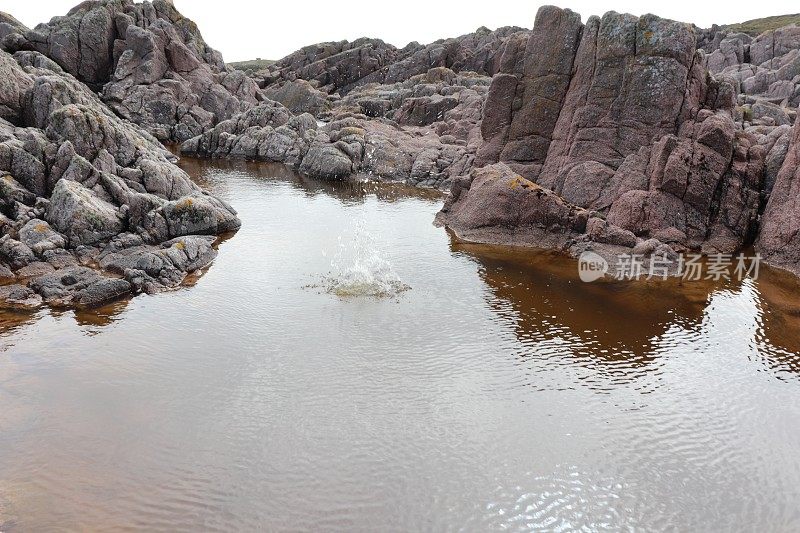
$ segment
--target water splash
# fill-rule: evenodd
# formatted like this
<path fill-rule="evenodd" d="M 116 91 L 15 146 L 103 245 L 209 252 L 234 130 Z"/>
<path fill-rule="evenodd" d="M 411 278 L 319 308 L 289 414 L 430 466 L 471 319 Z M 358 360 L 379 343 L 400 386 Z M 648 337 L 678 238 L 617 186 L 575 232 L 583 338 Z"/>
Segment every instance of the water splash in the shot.
<path fill-rule="evenodd" d="M 392 298 L 411 288 L 402 282 L 390 263 L 382 257 L 373 237 L 367 229 L 365 222 L 362 220 L 357 222 L 351 239 L 343 239 L 342 235 L 338 236 L 338 250 L 331 262 L 332 272 L 322 278 L 322 288 L 327 292 L 343 298 L 360 297 Z"/>

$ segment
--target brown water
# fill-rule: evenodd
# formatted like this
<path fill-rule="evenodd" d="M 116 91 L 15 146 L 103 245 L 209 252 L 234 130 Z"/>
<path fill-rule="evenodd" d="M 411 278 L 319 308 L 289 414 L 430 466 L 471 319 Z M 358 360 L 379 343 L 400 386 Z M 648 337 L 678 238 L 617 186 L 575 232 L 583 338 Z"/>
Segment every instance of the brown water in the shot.
<path fill-rule="evenodd" d="M 140 297 L 88 313 L 42 311 L 29 315 L 0 314 L 0 531 L 117 530 L 181 531 L 286 530 L 395 531 L 591 530 L 798 531 L 800 525 L 800 291 L 792 278 L 771 272 L 745 283 L 580 283 L 575 263 L 554 255 L 455 244 L 446 231 L 430 224 L 442 199 L 401 188 L 321 183 L 300 179 L 276 167 L 185 162 L 190 173 L 239 209 L 244 228 L 220 246 L 220 255 L 208 271 L 179 292 Z M 333 296 L 377 289 L 390 297 Z"/>

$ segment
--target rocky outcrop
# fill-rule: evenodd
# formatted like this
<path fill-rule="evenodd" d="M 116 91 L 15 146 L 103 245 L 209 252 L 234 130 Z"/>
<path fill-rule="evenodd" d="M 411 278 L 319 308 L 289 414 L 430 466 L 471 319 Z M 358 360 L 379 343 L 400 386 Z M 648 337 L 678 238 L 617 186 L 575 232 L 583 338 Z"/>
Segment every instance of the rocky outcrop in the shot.
<path fill-rule="evenodd" d="M 505 49 L 500 64 L 500 75 L 494 78 L 488 95 L 485 114 L 492 117 L 491 121 L 482 126 L 485 142 L 479 154 L 479 164 L 502 161 L 519 170 L 524 166 L 529 167 L 529 172 L 522 172 L 533 177 L 540 171 L 545 160 L 550 143 L 569 85 L 583 26 L 579 15 L 569 10 L 547 7 L 539 10 L 534 27 L 523 50 L 519 50 L 522 42 L 516 41 Z"/>
<path fill-rule="evenodd" d="M 311 82 L 327 93 L 344 92 L 354 86 L 363 78 L 380 71 L 396 60 L 401 53 L 397 48 L 378 39 L 362 38 L 351 42 L 347 41 L 321 43 L 305 47 L 276 62 L 267 72 L 259 73 L 263 83 L 268 84 L 281 80 L 292 81 L 300 79 Z"/>
<path fill-rule="evenodd" d="M 372 83 L 392 84 L 404 81 L 438 67 L 445 67 L 457 72 L 471 72 L 491 76 L 498 71 L 500 56 L 508 41 L 527 31 L 522 28 L 514 27 L 504 27 L 493 31 L 486 28 L 480 28 L 475 32 L 454 38 L 440 40 L 425 46 L 412 42 L 401 50 L 378 39 L 363 38 L 350 42 L 346 41 L 316 44 L 304 48 L 278 61 L 267 70 L 255 74 L 263 87 L 281 81 L 302 79 L 311 82 L 324 92 L 346 94 L 358 87 Z"/>
<path fill-rule="evenodd" d="M 483 143 L 477 153 L 476 168 L 468 178 L 458 179 L 439 219 L 464 239 L 562 248 L 575 254 L 588 248 L 606 249 L 610 246 L 632 250 L 693 251 L 733 253 L 752 241 L 758 228 L 759 209 L 767 187 L 765 168 L 779 166 L 787 143 L 771 131 L 743 131 L 735 119 L 735 87 L 708 75 L 705 54 L 696 50 L 696 34 L 690 26 L 649 15 L 640 18 L 612 13 L 589 19 L 584 27 L 575 13 L 553 7 L 543 7 L 527 43 L 507 48 L 500 74 L 494 77 L 486 100 L 481 128 Z"/>
<path fill-rule="evenodd" d="M 329 121 L 320 125 L 309 113 L 297 115 L 276 102 L 267 101 L 218 125 L 204 134 L 183 143 L 181 150 L 183 154 L 219 157 L 233 157 L 285 163 L 314 178 L 337 179 L 358 175 L 377 180 L 402 181 L 413 185 L 447 189 L 454 178 L 468 172 L 480 141 L 479 127 L 483 102 L 489 82 L 488 78 L 476 75 L 458 75 L 449 69 L 438 68 L 400 83 L 389 85 L 369 85 L 356 89 L 333 104 L 331 110 L 323 115 Z"/>
<path fill-rule="evenodd" d="M 264 92 L 269 99 L 282 104 L 295 114 L 309 113 L 315 116 L 322 116 L 331 111 L 337 99 L 315 88 L 307 80 L 299 79 L 275 84 L 268 87 Z"/>
<path fill-rule="evenodd" d="M 142 126 L 162 141 L 182 141 L 201 133 L 264 99 L 255 81 L 241 72 L 226 67 L 220 54 L 206 44 L 194 23 L 182 16 L 168 0 L 158 0 L 138 4 L 130 0 L 90 0 L 80 4 L 63 17 L 57 17 L 31 30 L 9 24 L 0 24 L 1 47 L 10 52 L 30 50 L 39 52 L 56 63 L 65 71 L 97 91 L 101 91 L 103 100 L 120 116 Z"/>
<path fill-rule="evenodd" d="M 758 126 L 778 126 L 793 123 L 796 116 L 796 109 L 800 101 L 800 28 L 793 25 L 769 31 L 754 37 L 745 33 L 721 30 L 714 33 L 712 38 L 703 43 L 704 50 L 708 52 L 708 67 L 713 74 L 732 83 L 738 95 L 738 118 L 746 128 L 751 125 Z"/>
<path fill-rule="evenodd" d="M 206 261 L 176 261 L 169 275 L 154 278 L 150 283 L 138 283 L 138 272 L 104 272 L 97 259 L 108 251 L 137 246 L 158 251 L 177 237 L 191 239 L 187 249 L 201 249 L 204 258 L 215 254 L 206 238 L 195 235 L 214 235 L 238 229 L 240 223 L 233 209 L 199 189 L 184 172 L 174 165 L 175 158 L 151 134 L 115 115 L 88 87 L 38 52 L 24 51 L 12 56 L 0 50 L 0 69 L 3 73 L 0 90 L 0 275 L 23 282 L 27 289 L 15 289 L 1 299 L 32 303 L 36 298 L 23 297 L 33 290 L 44 302 L 56 305 L 96 305 L 136 290 L 155 291 L 175 286 L 189 271 L 206 265 Z"/>

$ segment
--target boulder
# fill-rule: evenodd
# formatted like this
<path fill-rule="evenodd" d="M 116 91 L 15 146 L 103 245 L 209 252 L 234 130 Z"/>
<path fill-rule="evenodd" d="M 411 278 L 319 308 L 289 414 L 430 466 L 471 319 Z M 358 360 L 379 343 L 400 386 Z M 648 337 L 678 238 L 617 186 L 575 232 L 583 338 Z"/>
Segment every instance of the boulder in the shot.
<path fill-rule="evenodd" d="M 469 176 L 456 181 L 449 196 L 436 221 L 451 228 L 462 240 L 565 249 L 577 237 L 585 232 L 590 212 L 570 205 L 553 193 L 522 177 L 505 164 L 500 163 L 472 170 Z"/>
<path fill-rule="evenodd" d="M 238 230 L 241 224 L 234 209 L 227 204 L 216 198 L 206 195 L 192 195 L 165 204 L 157 211 L 165 220 L 169 238 L 191 235 L 217 235 Z"/>
<path fill-rule="evenodd" d="M 94 244 L 111 238 L 124 230 L 125 224 L 115 206 L 95 194 L 89 189 L 77 182 L 68 180 L 60 180 L 57 184 L 50 199 L 50 206 L 47 213 L 47 219 L 56 229 L 67 237 L 71 246 Z"/>
<path fill-rule="evenodd" d="M 299 79 L 292 81 L 288 81 L 276 86 L 270 86 L 265 91 L 265 95 L 270 99 L 282 104 L 293 113 L 298 114 L 305 113 L 309 113 L 315 116 L 321 115 L 331 110 L 332 106 L 328 99 L 328 95 L 315 88 L 306 80 Z"/>
<path fill-rule="evenodd" d="M 41 256 L 45 251 L 65 248 L 67 244 L 64 236 L 54 231 L 47 222 L 37 219 L 32 219 L 19 230 L 19 235 L 20 241 L 29 247 L 36 255 Z"/>
<path fill-rule="evenodd" d="M 329 144 L 317 143 L 312 145 L 304 157 L 300 166 L 300 171 L 312 177 L 322 179 L 333 179 L 347 177 L 353 172 L 353 162 L 348 155 L 339 148 Z"/>
<path fill-rule="evenodd" d="M 0 286 L 0 308 L 15 309 L 34 309 L 42 305 L 42 298 L 31 289 L 23 285 L 16 284 Z"/>
<path fill-rule="evenodd" d="M 41 296 L 44 302 L 56 306 L 95 307 L 118 299 L 130 294 L 132 287 L 129 281 L 105 276 L 90 268 L 82 267 L 71 267 L 46 274 L 35 279 L 30 282 L 30 288 Z"/>

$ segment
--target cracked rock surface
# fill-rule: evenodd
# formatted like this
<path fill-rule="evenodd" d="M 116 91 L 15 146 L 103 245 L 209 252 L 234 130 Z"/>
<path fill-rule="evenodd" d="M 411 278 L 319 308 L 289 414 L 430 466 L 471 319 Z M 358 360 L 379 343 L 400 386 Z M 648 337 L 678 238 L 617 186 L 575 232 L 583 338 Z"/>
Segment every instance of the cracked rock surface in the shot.
<path fill-rule="evenodd" d="M 212 244 L 218 234 L 236 230 L 240 223 L 233 208 L 201 190 L 174 162 L 175 158 L 147 131 L 117 116 L 84 84 L 36 51 L 24 51 L 11 55 L 0 50 L 0 174 L 0 282 L 16 282 L 0 293 L 3 304 L 30 307 L 42 302 L 62 306 L 95 306 L 140 290 L 151 292 L 177 286 L 187 273 L 206 266 L 215 254 Z M 177 245 L 179 238 L 185 238 L 167 273 L 143 281 L 138 273 L 115 272 L 105 267 L 97 260 L 113 250 L 135 246 L 158 253 Z M 192 259 L 180 258 L 190 252 Z"/>

